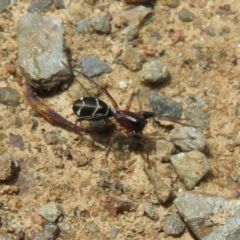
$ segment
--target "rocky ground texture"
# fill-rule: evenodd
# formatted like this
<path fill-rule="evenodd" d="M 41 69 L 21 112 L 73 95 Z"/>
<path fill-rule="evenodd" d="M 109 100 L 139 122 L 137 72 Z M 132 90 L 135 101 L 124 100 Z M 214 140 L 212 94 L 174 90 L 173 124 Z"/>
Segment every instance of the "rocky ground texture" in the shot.
<path fill-rule="evenodd" d="M 136 0 L 116 1 L 75 0 L 17 1 L 1 0 L 0 5 L 0 153 L 0 239 L 40 239 L 153 239 L 165 240 L 176 239 L 240 239 L 240 160 L 239 156 L 240 134 L 239 66 L 240 50 L 240 2 L 227 0 L 223 1 Z M 120 134 L 105 160 L 106 147 L 111 136 L 112 128 L 103 121 L 92 122 L 84 121 L 76 126 L 77 117 L 72 110 L 72 104 L 81 97 L 95 97 L 101 99 L 114 109 L 109 98 L 89 81 L 72 69 L 82 72 L 107 89 L 121 109 L 125 108 L 131 93 L 136 94 L 130 111 L 154 111 L 157 116 L 148 121 L 143 133 L 148 148 L 149 162 L 144 147 L 135 139 L 128 138 L 126 134 Z M 82 127 L 93 130 L 91 134 L 80 131 Z M 161 116 L 182 120 L 165 121 Z M 49 118 L 53 110 L 59 114 Z"/>

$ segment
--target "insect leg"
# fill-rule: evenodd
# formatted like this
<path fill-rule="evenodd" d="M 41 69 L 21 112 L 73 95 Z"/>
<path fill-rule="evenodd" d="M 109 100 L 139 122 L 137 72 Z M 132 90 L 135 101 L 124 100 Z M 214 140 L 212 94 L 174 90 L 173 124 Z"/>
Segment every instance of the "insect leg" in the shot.
<path fill-rule="evenodd" d="M 113 98 L 108 91 L 99 84 L 96 82 L 91 78 L 85 74 L 75 69 L 73 70 L 80 74 L 91 82 L 101 91 L 109 98 L 112 103 L 113 107 L 118 111 L 120 110 L 117 103 L 116 102 Z M 69 68 L 63 61 L 62 64 L 71 72 L 73 71 L 70 69 Z"/>
<path fill-rule="evenodd" d="M 135 94 L 136 93 L 132 93 L 130 96 L 125 110 L 127 111 L 130 110 L 132 104 Z"/>
<path fill-rule="evenodd" d="M 99 84 L 85 74 L 77 70 L 73 70 L 77 72 L 83 76 L 91 82 L 100 90 L 109 98 L 114 108 L 118 111 L 120 110 L 117 103 L 116 102 L 113 98 L 108 91 Z"/>
<path fill-rule="evenodd" d="M 70 131 L 77 133 L 90 133 L 91 131 L 80 127 L 67 120 L 67 119 L 63 117 L 45 104 L 37 97 L 36 93 L 33 88 L 28 83 L 27 86 L 26 96 L 31 107 L 46 119 L 51 123 L 55 125 L 57 125 Z"/>

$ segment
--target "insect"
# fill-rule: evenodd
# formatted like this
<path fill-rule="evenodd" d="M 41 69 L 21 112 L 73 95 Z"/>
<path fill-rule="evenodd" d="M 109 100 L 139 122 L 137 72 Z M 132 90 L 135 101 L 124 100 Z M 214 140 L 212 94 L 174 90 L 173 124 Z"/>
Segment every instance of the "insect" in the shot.
<path fill-rule="evenodd" d="M 134 112 L 130 111 L 135 94 L 133 92 L 129 97 L 125 110 L 120 109 L 118 105 L 114 99 L 107 90 L 88 76 L 80 71 L 74 70 L 92 83 L 101 91 L 107 96 L 111 103 L 115 111 L 110 108 L 108 104 L 99 99 L 91 97 L 83 97 L 74 102 L 73 107 L 72 107 L 75 114 L 79 117 L 77 121 L 90 120 L 104 119 L 108 123 L 115 124 L 115 129 L 111 137 L 107 146 L 106 159 L 107 159 L 110 149 L 118 135 L 123 130 L 128 136 L 139 139 L 142 142 L 146 152 L 148 165 L 149 163 L 149 156 L 147 147 L 146 142 L 143 135 L 143 131 L 147 123 L 147 119 L 159 116 L 160 115 L 153 112 L 145 111 Z M 180 122 L 178 120 L 163 116 L 161 118 L 168 121 L 176 122 Z M 69 67 L 63 63 L 67 68 Z"/>
<path fill-rule="evenodd" d="M 71 122 L 66 119 L 52 109 L 44 103 L 38 98 L 36 93 L 32 86 L 31 86 L 28 84 L 27 83 L 26 96 L 27 98 L 29 103 L 34 110 L 36 111 L 51 123 L 59 126 L 73 132 L 81 134 L 85 133 L 90 133 L 91 131 L 87 129 L 82 128 Z"/>

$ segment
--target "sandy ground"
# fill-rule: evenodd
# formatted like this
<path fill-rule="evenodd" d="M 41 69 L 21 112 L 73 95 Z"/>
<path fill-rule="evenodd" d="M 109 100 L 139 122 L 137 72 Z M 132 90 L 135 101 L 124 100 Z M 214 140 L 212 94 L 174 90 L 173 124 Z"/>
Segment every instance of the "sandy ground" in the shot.
<path fill-rule="evenodd" d="M 94 142 L 89 136 L 79 136 L 50 124 L 32 110 L 25 98 L 25 80 L 18 66 L 17 56 L 18 48 L 16 40 L 18 18 L 26 13 L 28 4 L 19 1 L 18 5 L 0 15 L 1 36 L 0 41 L 1 76 L 0 87 L 11 86 L 22 95 L 20 104 L 15 108 L 0 105 L 0 134 L 5 135 L 0 145 L 1 152 L 7 152 L 20 166 L 19 174 L 15 180 L 1 183 L 0 209 L 3 226 L 9 232 L 15 232 L 20 228 L 28 234 L 41 231 L 42 225 L 33 221 L 33 214 L 41 206 L 51 202 L 59 203 L 63 207 L 64 216 L 58 221 L 63 234 L 58 239 L 87 239 L 90 235 L 84 228 L 86 223 L 92 222 L 98 225 L 102 234 L 109 236 L 110 229 L 118 229 L 117 239 L 174 239 L 166 235 L 161 231 L 165 213 L 173 208 L 170 204 L 166 206 L 158 205 L 157 212 L 161 219 L 156 222 L 143 215 L 142 204 L 146 202 L 158 203 L 152 186 L 143 170 L 143 156 L 138 152 L 130 152 L 130 158 L 125 161 L 118 161 L 111 150 L 108 160 L 108 165 L 104 164 L 105 146 Z M 118 28 L 113 28 L 111 35 L 88 34 L 82 35 L 75 31 L 74 27 L 81 16 L 71 4 L 68 10 L 52 10 L 47 16 L 57 16 L 63 19 L 65 27 L 66 48 L 71 49 L 73 61 L 83 56 L 94 55 L 109 63 L 113 70 L 112 74 L 106 74 L 99 77 L 101 83 L 108 86 L 108 90 L 120 105 L 124 107 L 131 92 L 136 90 L 136 84 L 141 91 L 138 98 L 134 103 L 132 110 L 136 112 L 139 108 L 139 101 L 144 110 L 151 110 L 147 97 L 151 90 L 156 90 L 174 99 L 187 108 L 186 99 L 192 96 L 205 102 L 200 108 L 209 115 L 209 129 L 203 132 L 209 144 L 211 169 L 211 173 L 201 181 L 196 190 L 208 193 L 235 197 L 239 196 L 238 188 L 239 176 L 239 139 L 235 140 L 240 128 L 236 108 L 239 101 L 239 82 L 240 32 L 239 15 L 240 3 L 236 1 L 222 1 L 183 1 L 178 8 L 170 9 L 156 1 L 155 11 L 150 23 L 141 27 L 139 31 L 140 41 L 136 41 L 137 47 L 146 61 L 160 57 L 162 62 L 168 67 L 171 75 L 171 81 L 162 87 L 152 88 L 139 84 L 140 73 L 130 71 L 116 61 L 117 54 L 122 48 L 124 41 Z M 119 194 L 108 189 L 103 189 L 98 183 L 106 173 L 112 179 L 121 181 L 125 191 L 123 195 L 141 206 L 135 211 L 112 217 L 104 206 L 107 196 Z M 75 123 L 76 118 L 71 109 L 72 100 L 70 90 L 43 100 L 50 106 L 63 116 Z M 148 136 L 158 133 L 167 138 L 168 132 L 151 120 L 144 132 Z M 88 13 L 90 18 L 103 10 L 107 12 L 109 2 L 99 1 L 95 6 L 87 5 Z M 190 9 L 195 16 L 194 22 L 184 23 L 180 21 L 177 13 L 184 7 Z M 170 184 L 177 177 L 169 163 L 163 165 L 164 180 Z M 60 140 L 57 144 L 47 145 L 44 139 L 44 133 L 54 131 Z M 10 133 L 21 135 L 25 146 L 21 149 L 10 143 Z M 173 42 L 168 33 L 172 28 L 182 36 L 173 36 L 184 41 Z M 174 182 L 176 192 L 186 189 L 179 179 Z M 152 41 L 151 31 L 158 31 L 161 37 L 161 41 Z M 184 234 L 175 239 L 193 239 L 186 229 Z M 126 82 L 127 88 L 122 90 L 119 86 L 119 80 Z M 121 8 L 126 5 L 115 0 L 112 5 Z M 107 101 L 105 95 L 96 95 Z M 150 151 L 150 158 L 153 158 L 154 151 Z M 214 36 L 209 35 L 210 30 L 215 32 Z M 86 210 L 90 215 L 83 216 Z M 84 161 L 89 163 L 82 167 Z M 78 94 L 89 94 L 84 91 Z M 38 126 L 33 130 L 34 123 Z"/>

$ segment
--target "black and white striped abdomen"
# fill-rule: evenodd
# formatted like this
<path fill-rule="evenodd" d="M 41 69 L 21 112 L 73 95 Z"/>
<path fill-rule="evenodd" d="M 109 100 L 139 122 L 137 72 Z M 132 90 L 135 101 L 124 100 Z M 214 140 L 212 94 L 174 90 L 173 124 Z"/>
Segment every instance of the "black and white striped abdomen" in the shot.
<path fill-rule="evenodd" d="M 95 116 L 104 116 L 108 118 L 112 117 L 113 115 L 113 113 L 111 109 L 106 103 L 99 99 L 91 97 L 82 97 L 75 102 L 72 107 L 75 114 L 81 119 L 87 118 Z"/>

